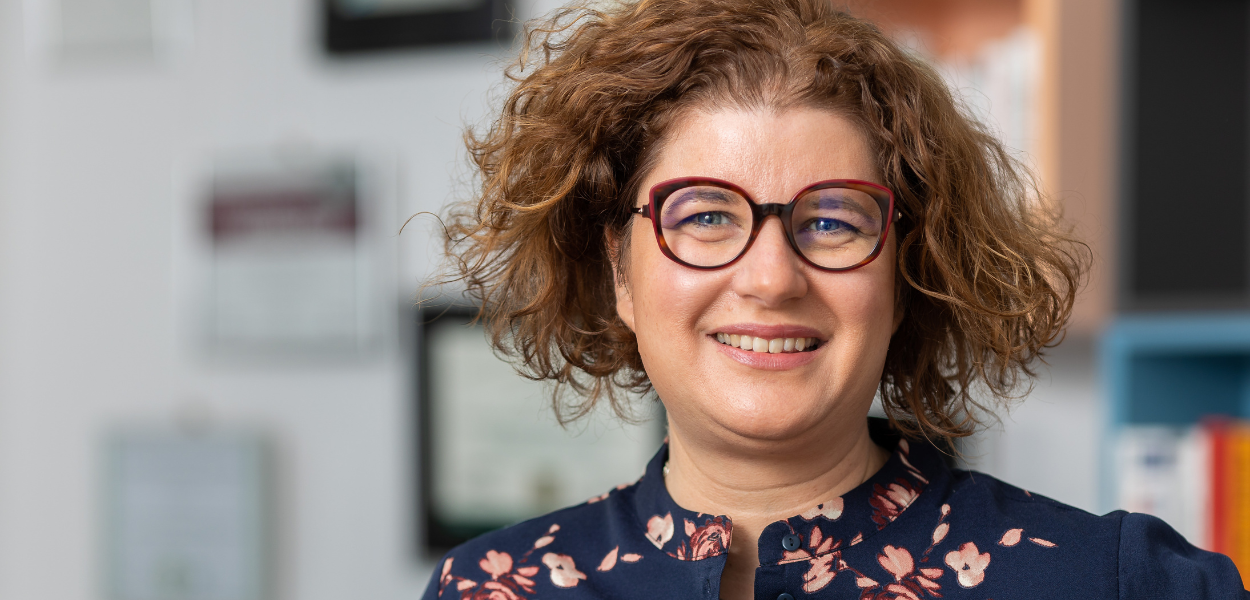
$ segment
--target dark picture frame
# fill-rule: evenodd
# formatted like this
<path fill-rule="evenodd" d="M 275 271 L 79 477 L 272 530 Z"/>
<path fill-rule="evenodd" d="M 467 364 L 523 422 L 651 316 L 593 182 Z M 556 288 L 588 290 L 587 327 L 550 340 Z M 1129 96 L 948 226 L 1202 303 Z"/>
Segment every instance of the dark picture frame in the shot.
<path fill-rule="evenodd" d="M 434 396 L 431 357 L 435 349 L 430 342 L 429 330 L 434 327 L 452 324 L 467 325 L 477 315 L 477 309 L 470 306 L 438 303 L 418 305 L 413 320 L 417 368 L 415 425 L 417 462 L 418 466 L 417 525 L 414 535 L 418 557 L 436 559 L 439 555 L 472 538 L 508 523 L 487 523 L 474 527 L 449 526 L 434 510 L 433 494 L 436 451 L 432 433 Z"/>
<path fill-rule="evenodd" d="M 504 0 L 469 0 L 464 9 L 388 10 L 372 14 L 348 9 L 346 0 L 322 0 L 324 50 L 333 55 L 356 55 L 370 52 L 451 44 L 478 43 L 508 39 L 512 32 L 512 21 L 508 5 Z"/>
<path fill-rule="evenodd" d="M 481 323 L 474 321 L 479 309 L 463 303 L 432 301 L 418 305 L 413 313 L 411 345 L 415 364 L 413 432 L 417 486 L 412 536 L 415 554 L 419 560 L 437 560 L 452 548 L 482 534 L 568 505 L 573 505 L 637 479 L 666 434 L 663 407 L 651 396 L 643 422 L 628 429 L 572 426 L 564 431 L 556 425 L 544 392 L 535 398 L 536 384 L 521 377 L 492 348 Z M 513 496 L 510 507 L 529 512 L 497 511 L 479 506 L 466 515 L 464 482 L 499 469 L 474 470 L 475 465 L 504 464 L 506 472 L 527 473 L 522 478 L 531 492 L 549 497 L 546 506 Z M 499 489 L 491 486 L 482 496 L 496 498 Z M 475 395 L 485 388 L 497 392 L 490 396 Z M 499 436 L 501 422 L 507 435 Z M 555 459 L 548 453 L 554 449 L 559 455 Z M 483 405 L 482 398 L 495 398 Z"/>

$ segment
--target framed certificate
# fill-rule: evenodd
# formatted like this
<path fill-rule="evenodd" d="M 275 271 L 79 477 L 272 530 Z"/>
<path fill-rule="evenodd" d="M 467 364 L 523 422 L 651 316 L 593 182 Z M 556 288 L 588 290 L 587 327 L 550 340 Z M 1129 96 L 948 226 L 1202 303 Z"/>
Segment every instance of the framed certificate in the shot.
<path fill-rule="evenodd" d="M 325 47 L 331 54 L 349 54 L 378 50 L 506 39 L 511 31 L 509 14 L 503 0 L 322 0 Z"/>
<path fill-rule="evenodd" d="M 202 221 L 202 232 L 208 242 L 207 289 L 200 301 L 206 303 L 203 319 L 208 347 L 218 355 L 294 355 L 359 356 L 377 345 L 380 336 L 377 255 L 355 161 L 333 158 L 284 159 L 263 154 L 241 156 L 216 165 Z"/>
<path fill-rule="evenodd" d="M 494 353 L 481 324 L 471 324 L 475 309 L 444 305 L 420 307 L 416 318 L 418 375 L 417 422 L 420 482 L 418 548 L 436 558 L 452 547 L 482 533 L 581 502 L 638 479 L 663 438 L 665 423 L 660 403 L 652 397 L 632 399 L 638 408 L 647 410 L 648 419 L 640 425 L 623 425 L 603 405 L 588 419 L 561 429 L 554 417 L 549 386 L 524 378 Z"/>
<path fill-rule="evenodd" d="M 269 596 L 268 514 L 269 464 L 267 446 L 257 435 L 221 433 L 187 434 L 172 432 L 120 432 L 110 437 L 105 452 L 105 509 L 107 517 L 105 567 L 108 598 L 116 600 L 145 600 L 161 598 L 263 600 Z"/>

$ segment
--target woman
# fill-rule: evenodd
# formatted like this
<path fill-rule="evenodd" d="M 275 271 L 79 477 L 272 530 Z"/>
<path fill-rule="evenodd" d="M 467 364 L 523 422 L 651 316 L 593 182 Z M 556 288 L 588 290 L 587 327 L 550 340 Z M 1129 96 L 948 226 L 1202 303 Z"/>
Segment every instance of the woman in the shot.
<path fill-rule="evenodd" d="M 639 481 L 576 506 L 478 538 L 452 551 L 439 565 L 425 598 L 1008 598 L 1243 597 L 1239 574 L 1227 558 L 1194 549 L 1158 519 L 1118 512 L 1099 518 L 984 476 L 949 469 L 934 446 L 971 433 L 980 408 L 969 392 L 977 384 L 994 398 L 1008 399 L 1034 358 L 1063 331 L 1086 260 L 1082 247 L 1065 236 L 1026 175 L 993 137 L 962 112 L 936 73 L 866 23 L 833 10 L 827 0 L 661 0 L 623 4 L 602 12 L 569 10 L 533 34 L 514 87 L 491 131 L 468 142 L 484 179 L 479 200 L 454 215 L 448 249 L 460 277 L 483 304 L 497 347 L 514 355 L 531 376 L 557 382 L 556 409 L 566 419 L 577 418 L 602 401 L 628 417 L 620 390 L 654 391 L 667 410 L 669 438 Z M 871 425 L 865 415 L 878 392 L 889 417 L 889 426 Z"/>

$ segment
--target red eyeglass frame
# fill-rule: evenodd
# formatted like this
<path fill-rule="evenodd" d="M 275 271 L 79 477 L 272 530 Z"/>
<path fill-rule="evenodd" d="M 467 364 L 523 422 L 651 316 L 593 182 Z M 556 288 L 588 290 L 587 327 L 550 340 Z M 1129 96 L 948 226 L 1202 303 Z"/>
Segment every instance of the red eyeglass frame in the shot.
<path fill-rule="evenodd" d="M 889 235 L 892 223 L 900 219 L 902 215 L 896 211 L 894 194 L 890 189 L 871 182 L 853 179 L 836 179 L 819 181 L 804 188 L 786 203 L 758 203 L 742 188 L 730 182 L 710 177 L 689 177 L 666 180 L 656 184 L 650 190 L 648 204 L 631 210 L 631 214 L 638 214 L 651 220 L 658 245 L 665 256 L 681 265 L 698 270 L 714 270 L 728 267 L 742 258 L 752 246 L 767 217 L 774 214 L 780 220 L 788 242 L 795 254 L 811 267 L 825 272 L 841 272 L 859 268 L 872 262 L 881 252 Z M 663 204 L 675 191 L 697 185 L 708 185 L 730 190 L 746 199 L 752 210 L 752 229 L 745 245 L 738 255 L 724 264 L 713 266 L 701 266 L 688 263 L 679 258 L 670 250 L 662 233 L 660 222 L 655 218 Z M 884 215 L 890 215 L 874 249 L 865 259 L 856 264 L 845 267 L 826 267 L 815 264 L 803 254 L 796 242 L 792 228 L 791 217 L 797 199 L 814 190 L 831 188 L 851 189 L 865 193 L 876 200 Z"/>

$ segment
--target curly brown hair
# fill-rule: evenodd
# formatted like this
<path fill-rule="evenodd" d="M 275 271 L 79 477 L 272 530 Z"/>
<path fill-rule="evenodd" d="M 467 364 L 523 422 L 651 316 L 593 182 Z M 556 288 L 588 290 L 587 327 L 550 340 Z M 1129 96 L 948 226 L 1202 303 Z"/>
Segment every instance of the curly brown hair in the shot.
<path fill-rule="evenodd" d="M 835 9 L 829 0 L 642 0 L 600 9 L 570 8 L 529 29 L 519 61 L 506 74 L 515 84 L 489 131 L 466 134 L 466 142 L 482 179 L 478 198 L 450 209 L 445 243 L 451 280 L 462 281 L 480 308 L 496 349 L 515 360 L 526 377 L 556 382 L 552 403 L 562 423 L 583 416 L 604 398 L 623 419 L 631 413 L 622 390 L 646 391 L 649 387 L 634 335 L 616 313 L 611 239 L 623 239 L 640 186 L 676 118 L 691 108 L 808 106 L 831 110 L 854 120 L 869 137 L 884 184 L 894 190 L 901 213 L 896 268 L 903 319 L 891 341 L 880 386 L 881 402 L 894 425 L 908 434 L 949 439 L 972 434 L 984 409 L 972 391 L 980 383 L 997 402 L 1011 399 L 1043 350 L 1059 341 L 1089 261 L 1087 249 L 1069 236 L 1053 206 L 1040 194 L 1034 177 L 958 102 L 933 68 L 897 45 L 872 24 Z"/>

